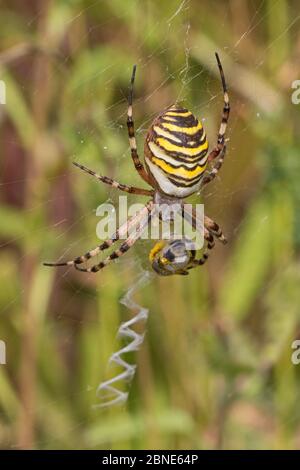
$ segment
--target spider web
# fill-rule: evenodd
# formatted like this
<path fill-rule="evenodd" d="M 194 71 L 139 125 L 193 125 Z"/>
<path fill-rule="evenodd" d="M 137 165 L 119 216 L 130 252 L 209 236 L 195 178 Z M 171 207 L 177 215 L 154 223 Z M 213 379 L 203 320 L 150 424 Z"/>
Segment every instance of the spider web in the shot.
<path fill-rule="evenodd" d="M 163 76 L 155 79 L 151 85 L 151 90 L 144 96 L 138 96 L 134 101 L 134 112 L 150 102 L 157 96 L 176 78 L 180 85 L 179 89 L 172 88 L 172 101 L 185 101 L 188 94 L 197 95 L 197 89 L 201 88 L 201 95 L 205 99 L 194 104 L 192 111 L 202 119 L 212 147 L 217 135 L 223 103 L 221 83 L 217 91 L 218 71 L 213 54 L 208 58 L 202 54 L 201 45 L 190 47 L 190 36 L 194 34 L 192 22 L 193 11 L 190 0 L 174 2 L 171 14 L 163 14 L 151 24 L 148 34 L 164 25 L 165 38 L 145 60 L 142 51 L 143 43 L 139 44 L 135 52 L 140 77 L 145 77 L 147 69 L 158 57 L 168 52 L 170 58 L 172 49 L 170 37 L 176 31 L 181 43 L 177 48 L 177 53 L 181 53 L 183 58 L 179 67 L 175 70 L 170 71 L 170 64 L 166 63 Z M 128 285 L 127 293 L 123 294 L 123 302 L 134 316 L 128 321 L 134 323 L 134 318 L 146 320 L 146 306 L 139 306 L 135 300 L 136 290 L 145 282 L 151 282 L 149 267 L 134 249 L 118 262 L 120 271 L 129 268 L 139 274 L 132 284 Z M 259 1 L 250 22 L 232 48 L 220 43 L 220 55 L 224 54 L 230 58 L 233 63 L 237 63 L 244 41 L 253 34 L 265 18 L 265 0 Z M 220 223 L 224 220 L 223 210 L 239 193 L 251 190 L 246 182 L 220 193 L 220 184 L 215 182 L 206 193 L 206 201 L 214 200 L 214 216 Z M 126 121 L 126 100 L 120 89 L 120 95 L 106 109 L 115 113 L 115 119 L 99 125 L 102 137 L 109 132 L 111 136 L 115 133 L 127 133 L 126 126 L 119 124 Z M 97 244 L 94 233 L 90 233 L 73 241 L 60 253 L 60 259 L 71 259 L 74 253 L 81 254 Z M 68 234 L 74 232 L 90 217 L 91 209 L 94 214 L 97 207 L 91 208 L 88 202 L 85 212 L 70 223 L 63 218 L 52 224 L 51 229 L 62 227 L 57 236 L 67 238 Z M 59 318 L 64 318 L 69 306 L 86 287 L 85 285 L 79 286 L 70 278 L 70 268 L 65 271 L 57 273 L 58 283 L 63 281 L 69 288 L 70 297 L 66 304 L 62 305 L 59 312 Z M 136 134 L 139 152 L 141 157 L 144 136 L 152 120 L 160 109 L 149 112 L 145 120 L 139 122 L 135 116 Z M 226 137 L 233 135 L 237 127 L 243 133 L 247 134 L 248 128 L 241 116 L 232 111 Z M 227 159 L 224 166 L 235 165 L 238 158 L 236 144 L 229 141 L 227 152 Z M 119 156 L 123 169 L 125 161 L 128 168 L 128 173 L 134 171 L 131 161 L 128 146 Z M 0 184 L 4 192 L 8 188 L 30 182 L 30 177 L 23 179 L 17 179 Z M 1 312 L 1 318 L 5 318 L 5 313 L 18 303 L 19 296 L 25 295 L 25 288 L 21 287 L 19 293 Z M 86 128 L 78 130 L 79 146 L 84 144 L 94 132 Z M 276 45 L 276 41 L 262 51 L 254 66 L 258 70 L 264 63 L 268 49 Z M 91 8 L 102 4 L 99 0 L 76 13 L 70 22 L 74 22 Z M 100 151 L 105 155 L 116 155 L 110 138 Z M 106 187 L 107 199 L 98 201 L 100 203 L 116 201 L 116 191 Z M 22 237 L 15 237 L 8 240 L 0 247 L 4 249 L 15 244 Z M 60 433 L 58 429 L 52 442 L 46 442 L 44 446 L 56 446 L 60 438 Z M 123 18 L 127 13 L 127 6 L 124 1 L 124 8 L 111 21 Z M 134 352 L 140 347 L 144 338 L 144 331 L 136 339 Z M 223 23 L 219 25 L 219 38 L 225 32 L 227 19 L 225 15 Z M 119 181 L 126 183 L 126 174 L 116 174 L 115 178 Z M 98 282 L 104 288 L 100 275 L 97 281 L 93 281 L 93 288 L 98 292 Z M 50 198 L 43 203 L 46 214 L 53 200 Z M 261 109 L 256 105 L 257 112 L 252 119 L 260 120 Z M 115 79 L 117 73 L 111 65 L 111 81 Z M 128 389 L 121 393 L 120 403 L 127 397 Z M 39 412 L 50 412 L 55 403 L 50 403 L 48 411 L 46 407 Z M 196 64 L 196 58 L 201 58 L 206 67 Z M 76 390 L 76 384 L 73 394 L 87 393 L 87 390 Z M 147 259 L 148 247 L 146 243 L 142 251 Z M 25 216 L 36 207 L 34 203 L 31 208 L 25 210 Z M 31 21 L 31 26 L 39 19 L 39 13 Z M 243 106 L 246 98 L 239 98 L 239 106 Z M 128 372 L 131 377 L 134 371 L 134 362 Z M 215 77 L 215 81 L 207 72 L 207 66 Z M 76 176 L 78 183 L 80 178 L 89 178 L 82 174 Z M 72 332 L 70 332 L 66 342 L 72 342 Z M 96 406 L 96 388 L 88 392 L 94 394 Z M 106 25 L 100 22 L 96 27 L 100 29 Z M 88 184 L 93 187 L 96 183 L 91 179 Z M 166 106 L 172 103 L 167 98 L 164 102 Z M 56 181 L 57 177 L 49 179 L 50 184 Z M 112 354 L 116 357 L 114 350 L 115 344 L 112 344 Z M 290 24 L 291 28 L 299 18 L 298 17 Z M 222 179 L 223 168 L 217 180 Z M 81 155 L 80 147 L 75 156 Z M 26 256 L 21 256 L 19 262 L 23 261 Z M 85 274 L 89 279 L 94 274 Z M 226 64 L 224 64 L 225 74 L 227 78 Z M 76 323 L 77 319 L 72 318 L 72 322 Z M 95 227 L 98 220 L 95 215 Z M 80 162 L 89 166 L 86 161 Z M 103 380 L 99 376 L 99 384 Z M 128 68 L 128 78 L 131 73 Z M 79 427 L 85 423 L 79 422 Z M 108 90 L 111 83 L 107 83 Z M 144 41 L 148 40 L 146 34 Z M 66 63 L 69 57 L 65 57 Z"/>

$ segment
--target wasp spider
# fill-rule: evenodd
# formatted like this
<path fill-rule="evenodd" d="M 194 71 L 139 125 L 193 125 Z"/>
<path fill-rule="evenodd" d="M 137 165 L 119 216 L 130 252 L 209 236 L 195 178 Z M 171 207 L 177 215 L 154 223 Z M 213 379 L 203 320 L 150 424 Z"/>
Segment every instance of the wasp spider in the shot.
<path fill-rule="evenodd" d="M 136 169 L 140 176 L 152 189 L 146 189 L 125 185 L 105 176 L 100 175 L 78 163 L 74 162 L 74 165 L 104 183 L 125 192 L 139 195 L 150 196 L 149 202 L 134 216 L 121 225 L 111 238 L 85 254 L 69 261 L 53 263 L 43 263 L 47 266 L 72 266 L 83 272 L 97 272 L 114 260 L 125 254 L 139 238 L 153 217 L 155 205 L 162 203 L 170 205 L 177 203 L 183 205 L 183 199 L 198 191 L 215 178 L 223 163 L 226 151 L 225 134 L 230 110 L 229 99 L 223 69 L 217 52 L 216 58 L 222 82 L 224 97 L 224 104 L 221 122 L 216 144 L 209 154 L 207 137 L 202 125 L 190 111 L 175 104 L 163 111 L 153 122 L 148 131 L 144 145 L 145 167 L 138 156 L 134 127 L 132 104 L 136 67 L 134 65 L 130 84 L 128 101 L 127 124 L 132 160 Z M 186 274 L 188 269 L 205 263 L 208 257 L 208 253 L 214 246 L 214 236 L 223 243 L 227 242 L 218 225 L 212 220 L 205 216 L 204 221 L 204 238 L 206 242 L 206 248 L 201 258 L 196 259 L 194 250 L 186 250 L 183 265 L 174 263 L 174 251 L 176 247 L 175 240 L 167 245 L 162 242 L 157 243 L 150 253 L 150 260 L 155 271 L 163 275 L 171 273 Z M 125 236 L 131 227 L 138 227 L 133 234 L 128 236 L 117 249 L 101 261 L 89 267 L 83 267 L 82 264 L 110 247 L 116 242 Z M 190 223 L 196 227 L 195 214 L 191 213 Z M 177 250 L 184 254 L 182 243 L 177 244 Z M 208 164 L 213 163 L 210 170 L 206 172 Z"/>

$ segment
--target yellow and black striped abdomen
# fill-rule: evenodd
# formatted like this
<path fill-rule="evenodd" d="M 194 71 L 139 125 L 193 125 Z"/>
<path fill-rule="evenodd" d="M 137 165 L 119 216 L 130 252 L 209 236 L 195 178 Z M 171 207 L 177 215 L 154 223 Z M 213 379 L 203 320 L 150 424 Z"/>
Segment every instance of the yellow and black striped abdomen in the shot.
<path fill-rule="evenodd" d="M 206 138 L 205 131 L 200 123 L 189 110 L 173 105 L 155 119 L 147 134 L 145 145 L 145 160 L 148 171 L 154 180 L 158 189 L 170 196 L 179 197 L 185 197 L 197 191 L 207 163 L 208 142 Z"/>

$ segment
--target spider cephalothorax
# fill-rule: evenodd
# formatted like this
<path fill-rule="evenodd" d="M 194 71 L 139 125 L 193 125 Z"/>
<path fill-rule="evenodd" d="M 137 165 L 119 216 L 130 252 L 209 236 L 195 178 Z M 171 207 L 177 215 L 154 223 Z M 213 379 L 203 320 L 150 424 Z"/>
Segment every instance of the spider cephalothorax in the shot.
<path fill-rule="evenodd" d="M 147 204 L 133 217 L 129 219 L 113 234 L 111 238 L 85 254 L 67 262 L 49 263 L 43 263 L 48 266 L 73 266 L 78 270 L 85 272 L 97 272 L 111 262 L 126 253 L 130 248 L 140 237 L 152 218 L 158 215 L 155 211 L 155 204 L 161 200 L 170 205 L 178 202 L 183 204 L 184 198 L 198 191 L 205 185 L 214 179 L 222 165 L 226 151 L 225 134 L 230 110 L 229 101 L 224 74 L 218 54 L 215 54 L 221 77 L 224 95 L 224 104 L 222 118 L 216 145 L 208 155 L 208 143 L 205 132 L 201 124 L 189 110 L 176 105 L 172 105 L 160 114 L 153 122 L 148 131 L 145 142 L 145 168 L 140 159 L 137 152 L 132 109 L 133 87 L 137 66 L 133 67 L 128 100 L 127 125 L 132 159 L 135 167 L 142 179 L 154 189 L 146 189 L 129 186 L 117 182 L 108 177 L 100 175 L 78 163 L 73 164 L 93 176 L 100 181 L 125 192 L 140 195 L 146 195 L 151 197 Z M 188 250 L 184 253 L 183 244 L 172 241 L 168 246 L 158 243 L 150 253 L 150 260 L 155 270 L 161 275 L 176 274 L 187 274 L 187 270 L 204 263 L 208 257 L 208 250 L 213 249 L 215 236 L 222 242 L 226 244 L 226 240 L 221 230 L 214 221 L 204 216 L 204 238 L 207 244 L 201 259 L 196 260 L 194 251 Z M 79 266 L 110 247 L 124 236 L 133 227 L 139 227 L 119 247 L 103 260 L 90 267 Z M 177 259 L 178 267 L 170 258 L 175 249 L 183 250 L 182 255 L 185 260 L 182 265 Z M 189 217 L 189 223 L 196 227 L 195 214 L 191 213 Z M 207 167 L 212 161 L 216 161 L 207 173 Z"/>

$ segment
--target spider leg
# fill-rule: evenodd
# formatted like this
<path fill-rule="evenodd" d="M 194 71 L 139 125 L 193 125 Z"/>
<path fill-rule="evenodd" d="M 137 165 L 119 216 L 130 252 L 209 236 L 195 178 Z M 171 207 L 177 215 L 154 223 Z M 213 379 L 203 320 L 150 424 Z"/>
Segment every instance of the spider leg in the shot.
<path fill-rule="evenodd" d="M 218 224 L 208 217 L 209 216 L 204 215 L 204 236 L 205 234 L 205 229 L 206 229 L 222 243 L 225 244 L 227 243 L 227 240 Z M 191 224 L 194 229 L 197 229 L 197 222 L 195 209 L 193 207 L 192 211 L 188 210 L 184 210 L 181 215 Z"/>
<path fill-rule="evenodd" d="M 80 271 L 85 272 L 91 273 L 95 273 L 102 269 L 106 266 L 112 261 L 117 259 L 125 254 L 135 243 L 141 236 L 144 230 L 149 223 L 151 219 L 152 215 L 152 211 L 148 210 L 146 205 L 139 213 L 143 212 L 143 216 L 139 223 L 138 228 L 122 243 L 118 249 L 114 251 L 102 261 L 88 268 L 82 268 L 75 264 L 75 268 Z"/>
<path fill-rule="evenodd" d="M 126 185 L 118 182 L 106 176 L 104 176 L 100 175 L 86 167 L 76 162 L 73 162 L 74 165 L 92 176 L 93 176 L 98 180 L 115 188 L 125 192 L 140 195 L 144 195 L 151 196 L 155 193 L 154 192 L 153 190 L 149 190 Z"/>
<path fill-rule="evenodd" d="M 224 96 L 224 104 L 221 122 L 218 135 L 217 143 L 208 156 L 208 163 L 218 157 L 224 147 L 225 143 L 225 135 L 228 121 L 229 117 L 230 109 L 229 97 L 223 69 L 221 63 L 220 59 L 217 53 L 215 53 L 218 66 L 221 78 Z"/>
<path fill-rule="evenodd" d="M 203 177 L 201 184 L 201 188 L 202 188 L 207 184 L 211 182 L 216 176 L 221 168 L 223 164 L 226 152 L 226 145 L 224 145 L 219 157 L 216 161 L 215 165 L 213 167 L 208 173 L 208 174 Z"/>
<path fill-rule="evenodd" d="M 93 249 L 81 256 L 79 256 L 73 260 L 71 260 L 64 262 L 50 263 L 52 262 L 44 262 L 43 265 L 53 267 L 60 266 L 72 266 L 77 267 L 77 265 L 81 264 L 93 257 L 94 257 L 111 246 L 122 237 L 129 232 L 130 229 L 140 221 L 140 219 L 144 217 L 144 215 L 150 213 L 153 207 L 153 202 L 151 199 L 144 207 L 143 209 L 134 216 L 130 218 L 114 233 L 110 239 L 105 241 Z"/>
<path fill-rule="evenodd" d="M 206 244 L 206 248 L 201 258 L 197 260 L 198 259 L 193 259 L 190 264 L 186 269 L 191 269 L 197 266 L 205 264 L 209 256 L 211 250 L 214 248 L 215 244 L 213 235 L 206 229 L 204 231 L 204 237 L 207 243 Z"/>
<path fill-rule="evenodd" d="M 204 222 L 203 233 L 204 239 L 207 243 L 206 244 L 206 248 L 201 258 L 197 260 L 194 257 L 194 253 L 192 259 L 189 265 L 186 269 L 191 269 L 196 266 L 203 265 L 207 260 L 209 256 L 209 252 L 214 248 L 215 244 L 214 239 L 214 235 L 207 226 L 208 223 L 213 224 L 213 228 L 216 230 L 220 230 L 218 226 L 210 219 L 204 216 Z M 186 219 L 192 226 L 195 229 L 199 230 L 197 223 L 195 210 L 193 209 L 192 211 L 186 210 L 182 210 L 182 217 Z M 205 222 L 207 218 L 207 223 Z"/>
<path fill-rule="evenodd" d="M 147 183 L 151 185 L 150 182 L 149 177 L 138 155 L 137 150 L 137 145 L 135 135 L 133 116 L 133 110 L 132 106 L 133 102 L 133 90 L 136 71 L 136 66 L 134 64 L 131 78 L 129 90 L 128 100 L 127 121 L 127 126 L 130 146 L 132 159 L 135 167 L 139 174 Z"/>
<path fill-rule="evenodd" d="M 204 223 L 205 229 L 206 227 L 208 231 L 218 238 L 219 241 L 224 244 L 227 244 L 228 241 L 227 240 L 218 224 L 211 219 L 207 216 L 204 216 Z"/>

